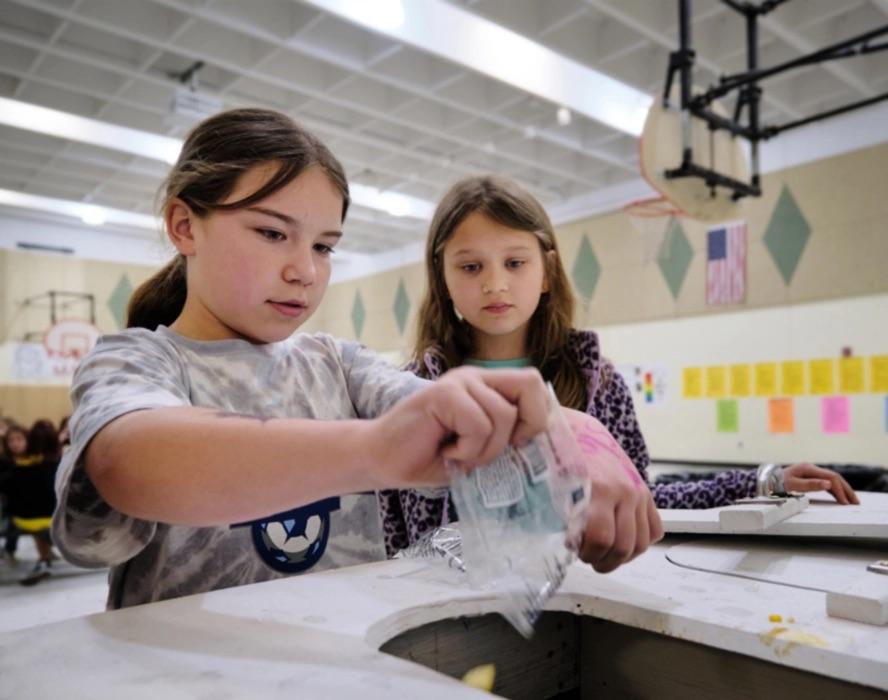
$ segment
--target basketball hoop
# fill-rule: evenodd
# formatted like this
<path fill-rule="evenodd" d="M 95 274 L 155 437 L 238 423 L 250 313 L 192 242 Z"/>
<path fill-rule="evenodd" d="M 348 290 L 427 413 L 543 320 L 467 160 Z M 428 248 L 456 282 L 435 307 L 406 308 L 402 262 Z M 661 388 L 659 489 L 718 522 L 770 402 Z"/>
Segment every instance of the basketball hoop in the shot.
<path fill-rule="evenodd" d="M 667 256 L 674 236 L 677 229 L 678 218 L 684 214 L 666 196 L 661 196 L 635 200 L 624 206 L 623 210 L 641 239 L 642 249 L 642 259 L 645 264 L 653 262 Z"/>
<path fill-rule="evenodd" d="M 676 168 L 683 163 L 683 134 L 686 129 L 690 133 L 694 163 L 714 170 L 735 180 L 745 181 L 749 178 L 746 157 L 740 139 L 724 129 L 714 130 L 703 120 L 690 114 L 685 114 L 676 106 L 680 103 L 677 85 L 673 90 L 668 104 L 656 98 L 650 107 L 639 143 L 641 174 L 653 188 L 681 210 L 682 215 L 705 222 L 716 222 L 739 217 L 740 205 L 731 188 L 710 186 L 700 177 L 667 178 L 666 172 Z M 709 106 L 711 112 L 728 120 L 728 112 L 716 101 Z M 696 88 L 693 94 L 700 94 Z"/>
<path fill-rule="evenodd" d="M 58 376 L 71 377 L 81 359 L 96 343 L 102 332 L 92 322 L 78 319 L 63 319 L 55 323 L 45 332 L 43 342 L 47 357 L 51 365 L 53 375 Z"/>

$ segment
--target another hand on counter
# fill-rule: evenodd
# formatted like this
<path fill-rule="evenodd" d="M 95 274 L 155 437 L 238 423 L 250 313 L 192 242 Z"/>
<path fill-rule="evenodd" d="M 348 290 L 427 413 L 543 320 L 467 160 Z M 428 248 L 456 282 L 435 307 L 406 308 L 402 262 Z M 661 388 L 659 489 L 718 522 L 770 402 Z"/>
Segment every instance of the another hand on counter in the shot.
<path fill-rule="evenodd" d="M 811 463 L 796 463 L 783 469 L 784 486 L 788 492 L 808 492 L 825 490 L 830 492 L 839 504 L 845 505 L 852 504 L 859 504 L 859 499 L 849 483 L 840 475 L 836 472 L 819 467 Z"/>
<path fill-rule="evenodd" d="M 579 554 L 582 560 L 591 564 L 596 571 L 603 573 L 612 571 L 645 551 L 650 545 L 663 537 L 663 528 L 649 489 L 626 454 L 600 422 L 586 414 L 569 409 L 564 409 L 579 446 L 587 458 L 592 482 L 589 516 Z"/>

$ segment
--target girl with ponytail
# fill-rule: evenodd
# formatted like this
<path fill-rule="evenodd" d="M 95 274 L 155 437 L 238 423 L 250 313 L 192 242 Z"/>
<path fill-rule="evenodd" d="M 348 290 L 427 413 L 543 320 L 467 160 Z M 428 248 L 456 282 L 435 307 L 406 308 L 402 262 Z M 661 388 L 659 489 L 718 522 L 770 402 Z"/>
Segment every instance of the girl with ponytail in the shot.
<path fill-rule="evenodd" d="M 501 373 L 467 370 L 434 384 L 393 368 L 360 345 L 323 335 L 293 334 L 321 303 L 349 204 L 349 190 L 342 166 L 323 144 L 284 114 L 262 109 L 239 109 L 213 116 L 192 130 L 162 190 L 162 220 L 178 255 L 136 292 L 129 307 L 128 330 L 102 338 L 77 369 L 72 388 L 71 444 L 59 468 L 52 539 L 69 560 L 82 566 L 111 567 L 108 607 L 115 608 L 386 557 L 375 489 L 446 484 L 443 457 L 470 465 L 493 459 L 508 443 L 522 441 L 545 427 L 546 389 L 536 371 Z"/>

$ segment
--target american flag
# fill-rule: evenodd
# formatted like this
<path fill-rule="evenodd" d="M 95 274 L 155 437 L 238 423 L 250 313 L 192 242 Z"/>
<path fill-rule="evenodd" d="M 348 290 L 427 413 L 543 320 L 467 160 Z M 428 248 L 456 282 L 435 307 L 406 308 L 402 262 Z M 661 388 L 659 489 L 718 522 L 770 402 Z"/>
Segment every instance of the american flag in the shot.
<path fill-rule="evenodd" d="M 706 296 L 707 304 L 714 305 L 738 303 L 744 301 L 746 285 L 746 263 L 747 235 L 746 222 L 742 221 L 720 225 L 707 231 L 707 279 Z"/>

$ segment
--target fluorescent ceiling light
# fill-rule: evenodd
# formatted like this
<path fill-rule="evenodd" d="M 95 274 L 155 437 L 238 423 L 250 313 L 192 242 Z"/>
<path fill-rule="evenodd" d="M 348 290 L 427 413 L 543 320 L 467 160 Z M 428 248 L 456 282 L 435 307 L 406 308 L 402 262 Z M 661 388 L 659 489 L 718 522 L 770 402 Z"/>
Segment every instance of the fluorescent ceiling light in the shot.
<path fill-rule="evenodd" d="M 374 0 L 370 3 L 366 0 L 346 0 L 346 4 L 350 5 L 350 10 L 356 17 L 360 17 L 362 24 L 384 31 L 391 31 L 400 27 L 404 22 L 405 17 L 403 4 L 401 0 Z"/>
<path fill-rule="evenodd" d="M 86 207 L 81 215 L 83 222 L 89 225 L 100 226 L 108 221 L 102 208 L 97 206 L 89 206 L 91 207 Z"/>
<path fill-rule="evenodd" d="M 86 203 L 45 197 L 0 188 L 0 206 L 9 206 L 26 209 L 56 213 L 80 219 L 86 223 L 96 225 L 108 223 L 158 232 L 162 230 L 162 222 L 155 217 Z"/>
<path fill-rule="evenodd" d="M 384 211 L 395 217 L 411 217 L 424 220 L 429 220 L 434 212 L 434 206 L 431 202 L 396 192 L 380 190 L 369 186 L 353 183 L 349 185 L 351 200 L 358 205 Z"/>
<path fill-rule="evenodd" d="M 376 4 L 362 0 L 306 0 L 312 5 L 463 66 L 583 114 L 608 126 L 634 136 L 640 135 L 652 97 L 614 78 L 576 62 L 517 33 L 442 0 L 400 0 L 405 19 L 397 25 L 385 27 L 368 13 L 368 7 Z"/>
<path fill-rule="evenodd" d="M 21 129 L 94 145 L 169 163 L 175 162 L 181 149 L 182 140 L 133 129 L 11 99 L 0 97 L 0 123 Z"/>

